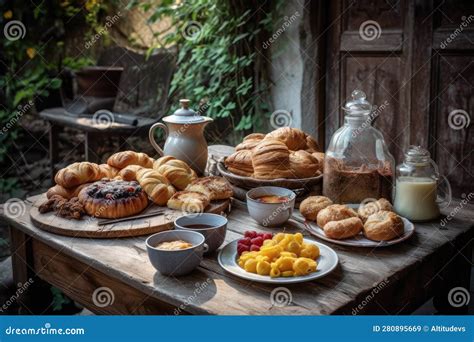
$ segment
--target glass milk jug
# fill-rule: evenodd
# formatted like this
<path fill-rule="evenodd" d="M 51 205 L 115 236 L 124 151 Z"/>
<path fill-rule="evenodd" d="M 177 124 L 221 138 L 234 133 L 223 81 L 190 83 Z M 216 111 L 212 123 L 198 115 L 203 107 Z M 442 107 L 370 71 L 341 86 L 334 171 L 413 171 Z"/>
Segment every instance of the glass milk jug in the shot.
<path fill-rule="evenodd" d="M 438 188 L 440 177 L 438 168 L 434 161 L 430 159 L 430 153 L 425 149 L 419 146 L 409 146 L 405 154 L 404 162 L 397 166 L 394 209 L 398 214 L 414 221 L 425 221 L 437 218 L 440 214 L 439 208 L 449 204 L 451 200 L 451 189 L 449 184 L 445 178 L 446 195 L 444 199 L 438 196 Z"/>
<path fill-rule="evenodd" d="M 389 152 L 382 133 L 371 125 L 372 120 L 381 112 L 377 110 L 373 111 L 373 106 L 367 101 L 365 93 L 355 89 L 352 93 L 352 100 L 347 102 L 343 108 L 345 112 L 344 125 L 333 134 L 325 156 L 323 186 L 323 195 L 330 198 L 334 203 L 361 203 L 369 200 L 383 198 L 392 201 L 393 178 L 395 163 L 393 156 Z"/>

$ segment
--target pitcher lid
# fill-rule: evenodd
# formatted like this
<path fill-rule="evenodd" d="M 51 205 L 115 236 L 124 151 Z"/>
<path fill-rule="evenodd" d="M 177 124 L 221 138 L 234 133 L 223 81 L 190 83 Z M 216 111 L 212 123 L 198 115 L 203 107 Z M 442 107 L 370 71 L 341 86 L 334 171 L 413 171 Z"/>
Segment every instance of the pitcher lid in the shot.
<path fill-rule="evenodd" d="M 183 124 L 190 123 L 197 123 L 206 121 L 207 118 L 200 115 L 200 113 L 193 110 L 189 108 L 190 99 L 181 99 L 179 100 L 181 107 L 172 114 L 163 118 L 163 121 L 173 123 Z"/>

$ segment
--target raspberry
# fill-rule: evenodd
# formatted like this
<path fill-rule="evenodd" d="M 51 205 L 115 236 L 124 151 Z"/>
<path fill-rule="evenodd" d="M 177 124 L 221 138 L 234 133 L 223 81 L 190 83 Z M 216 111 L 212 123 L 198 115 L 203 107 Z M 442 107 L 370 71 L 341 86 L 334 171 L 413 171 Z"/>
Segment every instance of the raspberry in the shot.
<path fill-rule="evenodd" d="M 250 251 L 258 251 L 260 250 L 260 246 L 253 244 L 250 246 Z"/>
<path fill-rule="evenodd" d="M 258 237 L 251 239 L 251 244 L 253 245 L 262 246 L 263 242 L 263 238 L 259 236 Z"/>
<path fill-rule="evenodd" d="M 266 233 L 264 234 L 263 235 L 263 240 L 268 240 L 272 239 L 273 235 L 270 233 Z"/>
<path fill-rule="evenodd" d="M 238 243 L 237 247 L 237 251 L 238 255 L 241 255 L 244 251 L 248 251 L 250 250 L 250 246 L 239 243 Z"/>
<path fill-rule="evenodd" d="M 257 232 L 255 231 L 247 231 L 244 233 L 244 237 L 255 238 L 257 236 Z"/>
<path fill-rule="evenodd" d="M 251 244 L 251 238 L 247 237 L 240 239 L 239 242 L 240 243 L 250 246 Z"/>

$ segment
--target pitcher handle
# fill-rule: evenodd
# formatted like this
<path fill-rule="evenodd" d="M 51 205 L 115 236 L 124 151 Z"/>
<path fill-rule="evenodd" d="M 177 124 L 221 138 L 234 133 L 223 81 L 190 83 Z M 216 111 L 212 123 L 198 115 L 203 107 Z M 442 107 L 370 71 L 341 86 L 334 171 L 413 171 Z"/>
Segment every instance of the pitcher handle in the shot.
<path fill-rule="evenodd" d="M 168 128 L 165 124 L 161 123 L 154 123 L 156 124 L 152 125 L 149 131 L 149 140 L 152 146 L 153 146 L 160 156 L 164 156 L 164 152 L 161 148 L 156 142 L 154 137 L 154 133 L 157 128 L 159 128 L 163 129 L 165 136 L 165 140 L 166 140 L 169 134 L 169 132 Z"/>
<path fill-rule="evenodd" d="M 445 189 L 444 194 L 445 192 L 445 196 L 441 196 L 440 197 L 439 192 L 437 188 L 438 194 L 437 199 L 436 201 L 439 207 L 442 208 L 447 208 L 450 204 L 452 200 L 452 191 L 450 183 L 447 178 L 443 175 L 440 175 L 440 180 L 442 180 L 443 181 L 438 181 L 438 188 L 440 184 L 444 184 Z"/>

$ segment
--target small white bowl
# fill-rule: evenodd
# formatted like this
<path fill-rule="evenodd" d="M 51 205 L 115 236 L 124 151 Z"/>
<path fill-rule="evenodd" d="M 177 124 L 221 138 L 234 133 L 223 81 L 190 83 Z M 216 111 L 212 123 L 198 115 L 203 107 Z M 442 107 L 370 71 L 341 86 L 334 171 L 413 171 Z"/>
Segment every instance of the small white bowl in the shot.
<path fill-rule="evenodd" d="M 250 216 L 262 226 L 271 227 L 278 226 L 287 222 L 292 215 L 295 203 L 296 195 L 293 191 L 281 187 L 266 186 L 255 188 L 247 192 L 246 196 L 247 200 L 247 206 Z M 263 203 L 257 200 L 256 198 L 267 195 L 271 195 L 284 196 L 289 198 L 289 202 L 279 203 Z"/>

